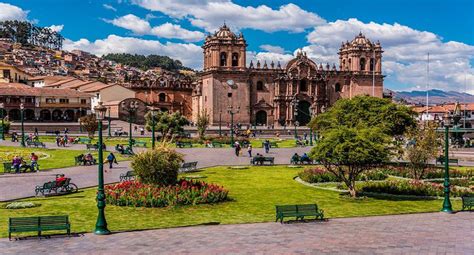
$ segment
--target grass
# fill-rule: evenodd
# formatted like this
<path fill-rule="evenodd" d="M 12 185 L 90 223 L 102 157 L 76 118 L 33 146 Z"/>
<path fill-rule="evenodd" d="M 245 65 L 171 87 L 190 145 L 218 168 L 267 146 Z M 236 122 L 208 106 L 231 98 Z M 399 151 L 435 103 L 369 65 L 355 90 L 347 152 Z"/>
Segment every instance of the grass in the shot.
<path fill-rule="evenodd" d="M 326 217 L 330 218 L 426 212 L 435 212 L 441 209 L 442 200 L 429 200 L 389 198 L 367 198 L 353 199 L 342 196 L 337 192 L 317 189 L 297 183 L 293 179 L 301 169 L 294 169 L 283 166 L 263 166 L 237 170 L 226 167 L 215 167 L 206 169 L 198 173 L 190 173 L 189 176 L 205 176 L 205 181 L 222 185 L 229 190 L 231 201 L 212 205 L 202 205 L 171 208 L 144 208 L 122 207 L 107 205 L 106 214 L 110 230 L 115 231 L 120 231 L 175 227 L 214 223 L 227 224 L 258 222 L 271 222 L 275 220 L 275 205 L 288 204 L 317 203 L 325 212 Z M 97 215 L 97 211 L 95 199 L 96 189 L 87 189 L 79 193 L 58 197 L 28 199 L 22 200 L 41 204 L 41 207 L 13 210 L 0 209 L 0 222 L 7 222 L 8 217 L 44 215 L 55 215 L 68 214 L 72 222 L 72 231 L 77 232 L 89 232 L 93 230 Z M 7 224 L 0 224 L 0 237 L 7 237 Z M 459 209 L 461 203 L 457 200 L 453 200 L 454 208 Z M 0 206 L 7 205 L 3 202 Z"/>
<path fill-rule="evenodd" d="M 0 146 L 0 162 L 10 161 L 8 155 L 20 155 L 28 162 L 30 161 L 29 156 L 32 152 L 34 152 L 40 155 L 44 155 L 45 157 L 40 157 L 39 162 L 40 167 L 40 171 L 50 169 L 59 168 L 70 167 L 75 165 L 74 157 L 87 152 L 86 150 L 82 151 L 75 150 L 59 149 L 53 149 L 31 148 L 26 148 L 7 146 Z M 113 154 L 116 156 L 118 161 L 127 160 L 127 158 L 123 156 L 118 153 Z M 91 151 L 92 155 L 97 158 L 99 152 L 95 151 Z M 104 158 L 109 154 L 105 152 L 104 154 Z M 3 172 L 3 166 L 0 166 L 2 170 Z"/>

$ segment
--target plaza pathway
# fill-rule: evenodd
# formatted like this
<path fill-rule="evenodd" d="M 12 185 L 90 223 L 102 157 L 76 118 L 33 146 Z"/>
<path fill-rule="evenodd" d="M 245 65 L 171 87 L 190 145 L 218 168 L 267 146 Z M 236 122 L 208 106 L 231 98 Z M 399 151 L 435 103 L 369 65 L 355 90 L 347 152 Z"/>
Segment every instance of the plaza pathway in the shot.
<path fill-rule="evenodd" d="M 34 196 L 35 187 L 46 182 L 54 179 L 56 174 L 63 173 L 72 178 L 72 182 L 76 184 L 79 188 L 97 186 L 97 166 L 78 166 L 73 167 L 43 171 L 36 173 L 10 174 L 0 175 L 0 201 L 5 201 Z M 190 149 L 176 149 L 180 152 L 184 154 L 185 161 L 198 161 L 198 168 L 222 165 L 249 165 L 250 159 L 246 153 L 239 157 L 235 156 L 232 149 L 228 148 L 192 148 Z M 291 157 L 296 151 L 300 155 L 304 152 L 309 152 L 310 147 L 304 148 L 287 148 L 273 149 L 266 155 L 275 157 L 275 164 L 288 164 Z M 108 183 L 118 182 L 120 174 L 130 170 L 130 162 L 119 162 L 119 165 L 109 172 L 105 174 L 105 182 Z M 264 154 L 263 149 L 257 148 L 253 151 L 254 155 L 258 152 Z M 108 165 L 103 167 L 108 170 Z"/>
<path fill-rule="evenodd" d="M 433 213 L 335 219 L 324 222 L 295 223 L 291 224 L 267 223 L 191 227 L 117 233 L 107 236 L 98 236 L 89 233 L 70 238 L 60 237 L 38 240 L 34 238 L 17 241 L 0 240 L 0 249 L 3 254 L 190 254 L 467 254 L 474 254 L 474 213 L 463 212 L 455 214 Z"/>

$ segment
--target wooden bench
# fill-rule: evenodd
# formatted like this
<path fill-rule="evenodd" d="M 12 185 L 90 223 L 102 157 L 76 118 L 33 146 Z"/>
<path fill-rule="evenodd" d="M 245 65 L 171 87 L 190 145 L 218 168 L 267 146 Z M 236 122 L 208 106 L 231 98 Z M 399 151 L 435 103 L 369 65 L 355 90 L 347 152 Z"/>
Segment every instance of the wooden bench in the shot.
<path fill-rule="evenodd" d="M 464 211 L 465 209 L 470 210 L 472 210 L 474 207 L 474 196 L 462 196 L 462 210 Z"/>
<path fill-rule="evenodd" d="M 219 142 L 212 142 L 212 147 L 215 148 L 222 148 L 223 146 L 223 144 Z"/>
<path fill-rule="evenodd" d="M 128 171 L 125 173 L 120 174 L 120 182 L 127 181 L 129 181 L 134 180 L 136 175 L 134 171 Z"/>
<path fill-rule="evenodd" d="M 66 178 L 65 180 L 58 184 L 56 180 L 44 183 L 43 185 L 39 185 L 35 187 L 35 195 L 37 196 L 40 194 L 44 196 L 45 196 L 47 192 L 48 195 L 53 192 L 56 194 L 66 194 L 75 192 L 79 191 L 77 185 L 71 182 L 71 178 Z"/>
<path fill-rule="evenodd" d="M 75 165 L 86 165 L 86 163 L 90 163 L 88 164 L 93 165 L 97 164 L 97 160 L 95 159 L 93 159 L 93 162 L 86 162 L 84 159 L 84 155 L 82 154 L 79 155 L 74 157 L 75 159 Z"/>
<path fill-rule="evenodd" d="M 264 165 L 266 161 L 267 162 L 271 165 L 275 164 L 274 163 L 274 157 L 254 157 L 250 160 L 250 164 L 255 165 Z"/>
<path fill-rule="evenodd" d="M 291 159 L 290 162 L 290 164 L 314 164 L 314 161 L 313 160 L 309 158 L 305 159 L 300 158 L 296 160 L 295 159 Z"/>
<path fill-rule="evenodd" d="M 310 216 L 314 216 L 316 220 L 317 219 L 323 220 L 324 218 L 324 211 L 318 208 L 317 204 L 305 204 L 301 205 L 276 205 L 276 222 L 280 220 L 282 224 L 285 217 L 295 217 L 297 221 L 298 219 L 304 220 L 304 217 Z"/>
<path fill-rule="evenodd" d="M 13 172 L 12 163 L 10 162 L 4 162 L 3 165 L 4 169 L 4 173 L 10 173 L 12 170 Z"/>
<path fill-rule="evenodd" d="M 89 138 L 78 138 L 78 140 L 76 140 L 76 143 L 89 144 L 91 143 L 91 139 Z"/>
<path fill-rule="evenodd" d="M 127 146 L 127 147 L 122 150 L 119 150 L 118 145 L 115 146 L 115 151 L 119 152 L 122 155 L 133 155 L 135 154 L 131 148 Z"/>
<path fill-rule="evenodd" d="M 451 158 L 448 159 L 448 164 L 452 164 L 451 163 L 455 164 L 459 166 L 459 159 Z M 443 164 L 444 164 L 445 160 L 445 158 L 443 157 L 438 157 L 436 160 L 435 164 L 437 165 L 438 163 Z"/>
<path fill-rule="evenodd" d="M 146 144 L 146 142 L 142 141 L 135 141 L 133 145 L 139 147 L 147 147 Z"/>
<path fill-rule="evenodd" d="M 197 170 L 197 166 L 198 162 L 186 162 L 184 163 L 183 163 L 179 170 L 180 173 L 190 172 L 195 171 Z"/>
<path fill-rule="evenodd" d="M 183 148 L 187 147 L 192 148 L 193 146 L 191 142 L 178 142 L 180 141 L 176 142 L 176 146 L 179 148 Z"/>
<path fill-rule="evenodd" d="M 28 232 L 37 232 L 38 237 L 41 238 L 42 232 L 46 231 L 59 230 L 66 230 L 69 237 L 70 235 L 70 229 L 71 225 L 69 221 L 69 218 L 66 214 L 61 216 L 48 216 L 26 217 L 19 217 L 9 218 L 9 224 L 8 228 L 9 236 L 9 240 L 11 240 L 11 233 Z"/>
<path fill-rule="evenodd" d="M 11 162 L 4 162 L 3 164 L 4 172 L 2 173 L 10 173 L 15 172 L 15 170 Z M 35 170 L 31 168 L 31 164 L 22 164 L 20 168 L 19 172 L 23 172 L 26 173 L 28 171 L 34 172 Z M 38 167 L 39 170 L 39 165 L 37 165 Z"/>

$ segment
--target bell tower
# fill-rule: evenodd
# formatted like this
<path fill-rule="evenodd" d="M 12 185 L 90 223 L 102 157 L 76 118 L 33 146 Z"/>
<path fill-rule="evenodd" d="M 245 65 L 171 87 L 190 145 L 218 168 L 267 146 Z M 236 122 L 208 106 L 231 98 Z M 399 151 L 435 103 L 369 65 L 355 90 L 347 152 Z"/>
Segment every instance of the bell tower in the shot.
<path fill-rule="evenodd" d="M 345 71 L 353 71 L 358 72 L 362 74 L 370 73 L 381 74 L 382 68 L 382 55 L 383 51 L 380 42 L 373 43 L 368 39 L 360 32 L 351 42 L 347 41 L 342 43 L 339 52 L 340 66 L 340 70 Z"/>
<path fill-rule="evenodd" d="M 244 70 L 246 67 L 246 50 L 247 44 L 242 34 L 236 35 L 224 24 L 218 31 L 213 34 L 206 37 L 204 45 L 202 47 L 204 51 L 204 71 L 217 70 Z"/>

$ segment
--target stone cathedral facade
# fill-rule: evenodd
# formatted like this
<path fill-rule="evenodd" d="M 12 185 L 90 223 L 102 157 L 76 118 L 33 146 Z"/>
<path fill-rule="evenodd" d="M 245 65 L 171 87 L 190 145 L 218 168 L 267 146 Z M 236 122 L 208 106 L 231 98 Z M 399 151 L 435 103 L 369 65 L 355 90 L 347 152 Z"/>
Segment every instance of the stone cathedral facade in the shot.
<path fill-rule="evenodd" d="M 207 37 L 203 46 L 204 56 L 204 69 L 194 90 L 192 99 L 193 109 L 193 120 L 197 118 L 198 113 L 205 109 L 209 115 L 211 124 L 218 125 L 220 120 L 222 125 L 230 124 L 230 115 L 228 111 L 231 107 L 234 112 L 234 123 L 264 125 L 307 125 L 312 115 L 318 115 L 340 98 L 348 98 L 364 94 L 383 97 L 382 55 L 383 51 L 379 42 L 373 43 L 360 33 L 351 41 L 343 42 L 339 50 L 339 66 L 317 63 L 307 57 L 305 52 L 300 52 L 283 67 L 278 63 L 251 63 L 246 66 L 246 42 L 242 34 L 236 35 L 225 25 L 215 33 Z"/>

